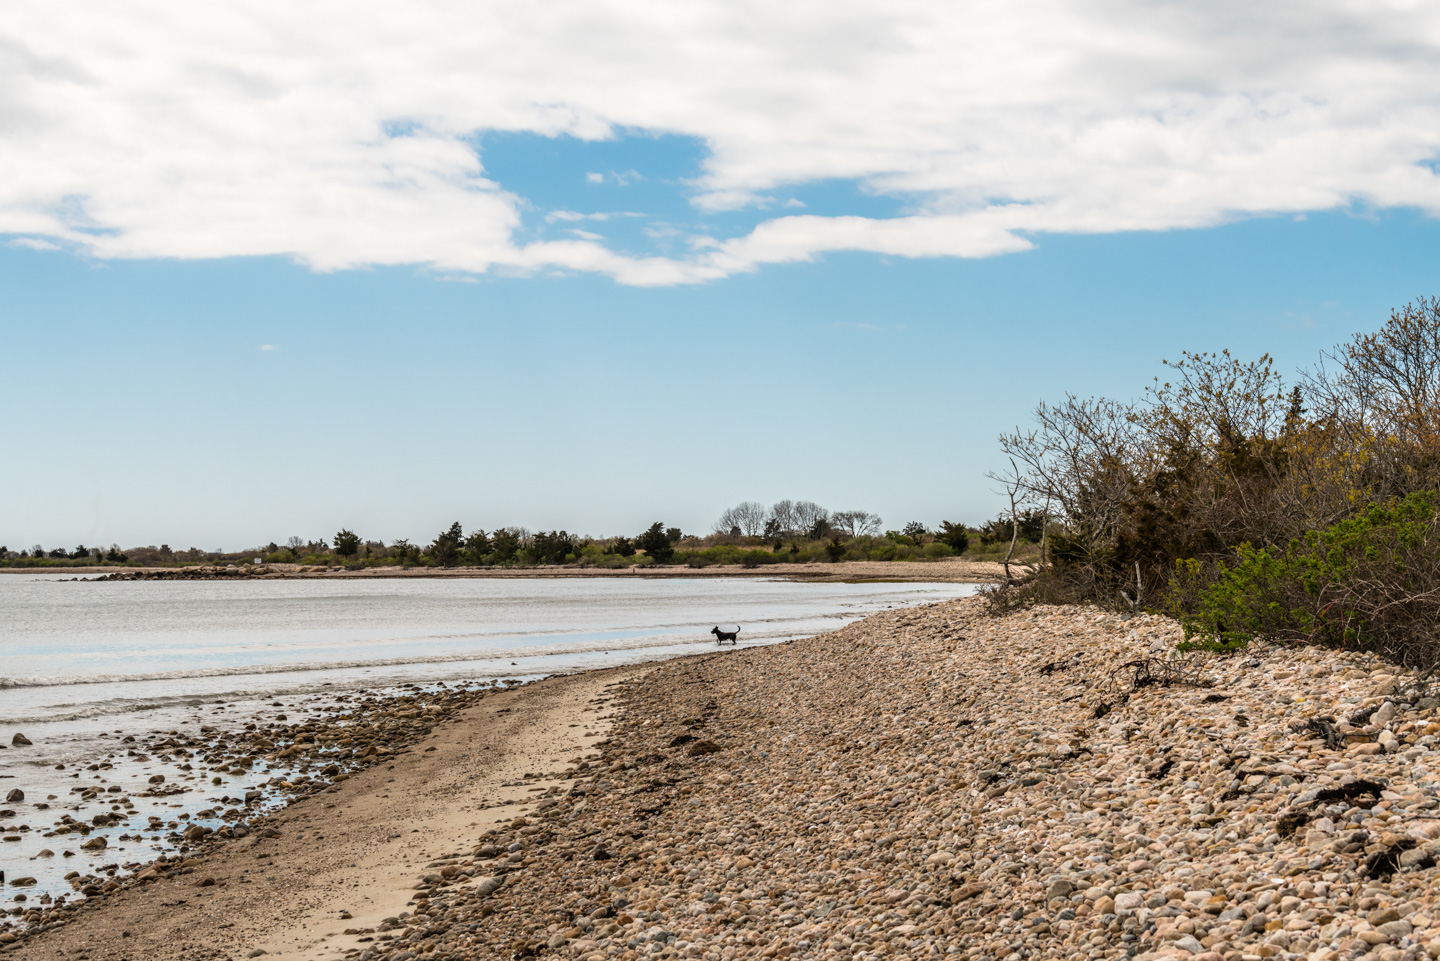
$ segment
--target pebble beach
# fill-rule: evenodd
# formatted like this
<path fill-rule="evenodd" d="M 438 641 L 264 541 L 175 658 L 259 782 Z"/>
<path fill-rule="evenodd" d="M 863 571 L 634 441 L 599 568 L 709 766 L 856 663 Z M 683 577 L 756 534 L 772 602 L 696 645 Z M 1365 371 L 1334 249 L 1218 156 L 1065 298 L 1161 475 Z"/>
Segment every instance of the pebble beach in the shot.
<path fill-rule="evenodd" d="M 834 632 L 792 642 L 544 681 L 427 713 L 421 696 L 409 708 L 427 721 L 334 784 L 314 773 L 303 802 L 248 820 L 242 837 L 197 838 L 191 849 L 64 910 L 13 909 L 0 944 L 16 957 L 417 959 L 520 958 L 855 958 L 952 956 L 997 961 L 1029 958 L 1362 959 L 1401 961 L 1440 956 L 1440 793 L 1440 704 L 1414 677 L 1369 655 L 1259 644 L 1236 656 L 1176 655 L 1179 629 L 1171 620 L 1051 607 L 994 620 L 972 598 L 877 614 Z M 378 843 L 410 844 L 368 868 L 350 858 Z M 297 906 L 266 903 L 250 885 L 280 884 Z M 345 887 L 384 874 L 361 910 Z M 485 774 L 508 757 L 506 777 Z M 337 863 L 317 869 L 318 851 Z"/>

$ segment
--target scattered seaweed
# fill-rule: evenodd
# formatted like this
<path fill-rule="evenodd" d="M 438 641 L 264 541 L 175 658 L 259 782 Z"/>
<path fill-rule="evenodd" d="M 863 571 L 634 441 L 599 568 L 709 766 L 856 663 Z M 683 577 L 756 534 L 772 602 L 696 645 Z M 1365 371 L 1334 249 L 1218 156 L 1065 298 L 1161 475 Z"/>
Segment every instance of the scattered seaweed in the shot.
<path fill-rule="evenodd" d="M 1335 718 L 1331 716 L 1323 716 L 1309 718 L 1303 721 L 1298 721 L 1291 724 L 1290 729 L 1297 734 L 1309 734 L 1323 739 L 1327 747 L 1333 750 L 1342 750 L 1346 744 L 1346 737 L 1335 727 Z"/>

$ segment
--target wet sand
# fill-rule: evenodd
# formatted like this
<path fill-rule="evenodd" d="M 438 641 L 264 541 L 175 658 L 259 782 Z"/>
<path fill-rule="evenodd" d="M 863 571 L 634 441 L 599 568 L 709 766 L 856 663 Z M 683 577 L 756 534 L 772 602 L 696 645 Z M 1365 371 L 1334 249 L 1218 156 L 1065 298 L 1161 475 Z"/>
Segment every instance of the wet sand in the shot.
<path fill-rule="evenodd" d="M 7 947 L 18 958 L 164 959 L 249 957 L 258 950 L 289 958 L 332 958 L 367 935 L 343 936 L 344 930 L 371 928 L 407 910 L 417 878 L 434 858 L 470 851 L 478 837 L 496 821 L 530 809 L 550 792 L 569 788 L 563 772 L 589 755 L 609 729 L 609 688 L 619 680 L 647 670 L 640 666 L 551 679 L 508 692 L 494 693 L 393 758 L 297 802 L 260 823 L 247 838 L 207 846 L 191 860 L 176 861 L 175 876 L 140 882 L 88 903 L 67 925 Z"/>

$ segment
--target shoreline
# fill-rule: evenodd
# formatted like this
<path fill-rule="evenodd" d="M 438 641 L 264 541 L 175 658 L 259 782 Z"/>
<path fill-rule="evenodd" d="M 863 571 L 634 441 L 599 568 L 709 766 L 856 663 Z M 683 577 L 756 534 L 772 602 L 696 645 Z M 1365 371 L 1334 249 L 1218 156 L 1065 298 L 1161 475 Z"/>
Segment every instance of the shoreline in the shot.
<path fill-rule="evenodd" d="M 965 961 L 999 961 L 1006 957 L 1218 961 L 1419 961 L 1440 956 L 1440 706 L 1412 676 L 1370 655 L 1258 643 L 1239 656 L 1188 658 L 1194 681 L 1163 682 L 1179 627 L 1158 616 L 1125 617 L 1083 608 L 1041 608 L 992 620 L 968 599 L 884 612 L 830 633 L 769 646 L 551 679 L 487 697 L 400 754 L 277 814 L 281 838 L 218 846 L 172 876 L 126 889 L 59 928 L 7 948 L 21 958 L 206 958 L 282 957 L 334 961 L 492 958 L 853 958 L 952 956 Z M 355 883 L 377 885 L 366 903 L 350 902 Z M 538 797 L 539 803 L 482 808 L 483 803 Z"/>
<path fill-rule="evenodd" d="M 250 842 L 286 804 L 309 797 L 410 749 L 407 745 L 478 701 L 529 685 L 497 675 L 495 680 L 449 679 L 433 684 L 403 684 L 291 694 L 270 705 L 196 698 L 184 710 L 190 717 L 161 721 L 163 732 L 150 717 L 125 722 L 126 735 L 100 733 L 99 754 L 49 771 L 50 763 L 36 756 L 52 743 L 33 725 L 23 725 L 39 745 L 4 750 L 14 761 L 45 764 L 28 775 L 18 767 L 6 787 L 21 786 L 26 797 L 0 816 L 6 840 L 26 843 L 6 846 L 0 865 L 12 880 L 4 908 L 13 918 L 0 917 L 0 953 L 20 928 L 75 917 L 72 910 L 98 911 L 96 896 L 126 887 L 138 873 L 148 880 L 200 858 L 213 843 Z M 654 662 L 596 668 L 600 671 L 643 670 Z M 708 637 L 701 651 L 715 651 Z"/>
<path fill-rule="evenodd" d="M 554 677 L 512 689 L 488 691 L 416 739 L 398 739 L 374 764 L 316 783 L 283 806 L 254 818 L 238 836 L 203 840 L 153 863 L 65 913 L 52 912 L 39 932 L 0 946 L 17 957 L 87 954 L 92 958 L 173 957 L 204 947 L 222 957 L 258 957 L 260 952 L 307 958 L 334 938 L 352 945 L 367 934 L 343 935 L 345 929 L 372 929 L 413 906 L 415 880 L 429 862 L 459 852 L 458 836 L 489 828 L 501 818 L 530 811 L 570 785 L 608 734 L 610 724 L 602 716 L 616 682 L 652 665 L 636 665 Z"/>
<path fill-rule="evenodd" d="M 877 582 L 1000 583 L 1003 579 L 1003 567 L 999 562 L 949 559 L 936 561 L 844 561 L 832 564 L 768 564 L 753 568 L 737 565 L 632 567 L 613 569 L 595 567 L 473 568 L 376 567 L 353 571 L 341 568 L 305 569 L 303 565 L 243 565 L 226 567 L 204 566 L 153 568 L 80 567 L 26 567 L 0 568 L 0 574 L 44 574 L 89 581 L 240 579 L 274 579 L 479 578 L 508 579 L 541 578 L 647 578 L 651 579 L 756 577 L 807 582 Z M 103 575 L 82 578 L 76 575 Z"/>

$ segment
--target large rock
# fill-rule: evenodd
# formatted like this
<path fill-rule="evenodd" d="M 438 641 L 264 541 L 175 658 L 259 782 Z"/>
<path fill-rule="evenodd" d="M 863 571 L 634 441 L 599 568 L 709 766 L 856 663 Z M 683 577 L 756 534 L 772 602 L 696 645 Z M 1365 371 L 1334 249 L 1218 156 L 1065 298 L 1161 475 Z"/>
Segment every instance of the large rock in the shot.
<path fill-rule="evenodd" d="M 1115 913 L 1123 917 L 1135 913 L 1144 905 L 1144 895 L 1139 892 L 1127 892 L 1117 895 L 1114 900 Z"/>
<path fill-rule="evenodd" d="M 476 893 L 487 896 L 498 890 L 505 884 L 508 877 L 507 875 L 499 875 L 482 879 L 475 887 Z"/>

